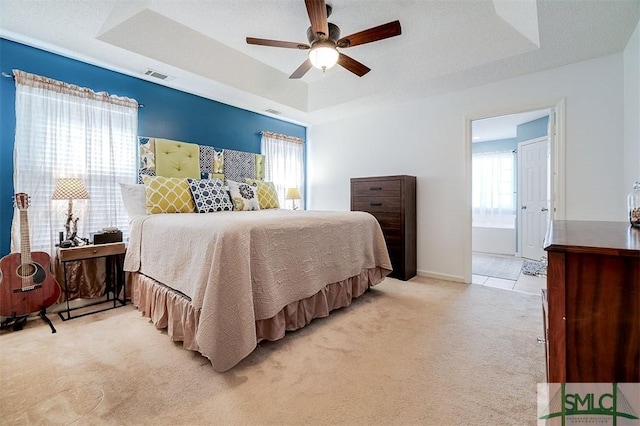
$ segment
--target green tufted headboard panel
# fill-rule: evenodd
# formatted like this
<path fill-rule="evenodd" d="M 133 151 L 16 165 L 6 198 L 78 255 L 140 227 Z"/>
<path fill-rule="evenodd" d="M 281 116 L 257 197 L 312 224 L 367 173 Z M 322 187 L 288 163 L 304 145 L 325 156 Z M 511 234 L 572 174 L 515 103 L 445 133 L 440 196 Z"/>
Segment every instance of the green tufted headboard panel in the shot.
<path fill-rule="evenodd" d="M 163 139 L 156 139 L 155 143 L 156 173 L 158 176 L 169 177 L 192 178 L 197 179 L 201 179 L 200 158 L 200 153 L 198 145 L 187 143 Z"/>

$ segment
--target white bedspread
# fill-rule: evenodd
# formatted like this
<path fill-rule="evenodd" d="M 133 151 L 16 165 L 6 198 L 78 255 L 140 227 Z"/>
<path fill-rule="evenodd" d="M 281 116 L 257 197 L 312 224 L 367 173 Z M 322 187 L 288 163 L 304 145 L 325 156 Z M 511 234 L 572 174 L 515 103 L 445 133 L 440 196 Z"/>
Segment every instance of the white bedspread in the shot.
<path fill-rule="evenodd" d="M 125 270 L 144 274 L 188 296 L 195 308 L 201 310 L 196 338 L 200 352 L 209 358 L 216 370 L 223 371 L 231 367 L 249 354 L 256 346 L 255 321 L 272 317 L 289 303 L 311 296 L 327 285 L 359 274 L 364 270 L 378 267 L 388 271 L 392 270 L 383 234 L 376 219 L 369 213 L 275 210 L 220 212 L 205 214 L 161 214 L 138 217 L 131 222 L 130 239 L 125 261 Z"/>

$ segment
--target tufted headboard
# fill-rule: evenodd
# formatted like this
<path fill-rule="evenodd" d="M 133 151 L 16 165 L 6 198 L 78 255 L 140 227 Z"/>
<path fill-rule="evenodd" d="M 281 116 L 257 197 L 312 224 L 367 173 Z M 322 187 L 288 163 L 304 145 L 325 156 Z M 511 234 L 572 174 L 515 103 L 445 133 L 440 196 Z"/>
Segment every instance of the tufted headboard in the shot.
<path fill-rule="evenodd" d="M 138 181 L 142 183 L 142 175 L 190 178 L 198 179 L 207 178 L 219 178 L 224 181 L 229 180 L 244 182 L 246 178 L 263 180 L 265 176 L 265 155 L 225 149 L 218 150 L 210 146 L 158 138 L 138 137 L 140 161 Z"/>

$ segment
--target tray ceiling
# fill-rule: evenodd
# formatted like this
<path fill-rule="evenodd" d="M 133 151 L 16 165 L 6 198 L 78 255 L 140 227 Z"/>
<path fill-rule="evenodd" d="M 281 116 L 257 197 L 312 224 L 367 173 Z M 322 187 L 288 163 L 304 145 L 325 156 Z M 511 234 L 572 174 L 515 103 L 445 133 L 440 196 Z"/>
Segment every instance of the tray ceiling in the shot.
<path fill-rule="evenodd" d="M 565 0 L 479 0 L 418 1 L 332 0 L 333 12 L 329 20 L 340 27 L 344 35 L 398 19 L 402 26 L 402 35 L 370 44 L 349 48 L 345 53 L 371 68 L 372 72 L 361 78 L 337 66 L 325 72 L 313 68 L 300 81 L 287 78 L 306 58 L 306 51 L 246 45 L 246 36 L 305 42 L 308 19 L 303 0 L 181 0 L 57 0 L 44 2 L 32 0 L 3 0 L 0 4 L 0 36 L 161 84 L 257 112 L 278 111 L 281 118 L 305 124 L 312 124 L 390 104 L 444 93 L 543 70 L 622 51 L 636 26 L 640 15 L 640 2 L 636 0 L 599 1 Z M 172 77 L 163 81 L 144 75 L 149 68 Z"/>

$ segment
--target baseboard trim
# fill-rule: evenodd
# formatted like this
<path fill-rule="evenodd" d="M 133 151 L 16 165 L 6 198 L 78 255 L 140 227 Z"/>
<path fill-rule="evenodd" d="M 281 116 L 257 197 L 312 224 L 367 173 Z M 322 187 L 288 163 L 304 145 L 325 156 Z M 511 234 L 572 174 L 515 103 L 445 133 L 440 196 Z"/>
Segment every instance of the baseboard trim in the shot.
<path fill-rule="evenodd" d="M 466 283 L 464 277 L 446 274 L 438 273 L 430 271 L 418 270 L 417 273 L 418 276 L 450 281 L 462 283 Z"/>

